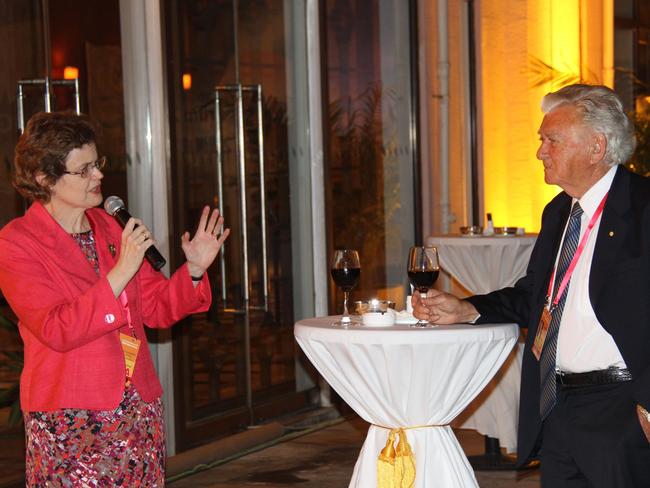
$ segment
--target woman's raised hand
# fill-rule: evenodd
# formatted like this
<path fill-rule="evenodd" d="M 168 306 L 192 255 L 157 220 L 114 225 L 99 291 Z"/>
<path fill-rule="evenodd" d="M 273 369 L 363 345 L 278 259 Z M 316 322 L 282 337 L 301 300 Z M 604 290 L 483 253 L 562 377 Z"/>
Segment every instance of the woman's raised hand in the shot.
<path fill-rule="evenodd" d="M 229 229 L 223 229 L 223 218 L 219 213 L 218 209 L 214 209 L 210 214 L 210 206 L 204 206 L 196 232 L 190 240 L 190 232 L 185 232 L 182 237 L 182 248 L 188 263 L 188 269 L 191 276 L 197 277 L 202 275 L 212 263 L 218 254 L 221 248 L 223 243 L 229 235 Z"/>

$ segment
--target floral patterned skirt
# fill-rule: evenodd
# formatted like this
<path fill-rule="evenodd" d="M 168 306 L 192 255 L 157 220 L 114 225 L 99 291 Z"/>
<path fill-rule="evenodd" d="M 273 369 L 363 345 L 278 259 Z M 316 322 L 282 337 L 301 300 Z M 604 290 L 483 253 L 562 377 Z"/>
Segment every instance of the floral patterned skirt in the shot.
<path fill-rule="evenodd" d="M 67 409 L 48 412 L 32 412 L 24 414 L 26 439 L 26 485 L 30 487 L 164 487 L 165 457 L 164 430 L 161 399 L 148 404 L 141 399 L 134 386 L 129 385 L 119 406 L 114 411 L 102 411 Z"/>

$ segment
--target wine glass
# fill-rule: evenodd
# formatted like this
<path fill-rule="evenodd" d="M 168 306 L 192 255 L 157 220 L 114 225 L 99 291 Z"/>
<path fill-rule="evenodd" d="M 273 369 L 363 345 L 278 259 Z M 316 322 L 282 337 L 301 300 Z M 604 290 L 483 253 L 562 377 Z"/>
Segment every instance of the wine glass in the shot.
<path fill-rule="evenodd" d="M 407 269 L 409 279 L 414 288 L 420 293 L 422 297 L 426 297 L 427 292 L 434 284 L 438 277 L 439 271 L 439 264 L 437 248 L 432 246 L 416 246 L 410 248 L 409 253 Z M 420 319 L 413 327 L 426 327 L 430 325 L 427 320 Z"/>
<path fill-rule="evenodd" d="M 338 326 L 347 327 L 351 325 L 351 318 L 349 314 L 347 305 L 350 291 L 357 285 L 360 275 L 360 264 L 358 251 L 349 249 L 335 250 L 331 266 L 331 276 L 335 283 L 344 292 L 343 313 L 339 321 L 332 323 Z"/>

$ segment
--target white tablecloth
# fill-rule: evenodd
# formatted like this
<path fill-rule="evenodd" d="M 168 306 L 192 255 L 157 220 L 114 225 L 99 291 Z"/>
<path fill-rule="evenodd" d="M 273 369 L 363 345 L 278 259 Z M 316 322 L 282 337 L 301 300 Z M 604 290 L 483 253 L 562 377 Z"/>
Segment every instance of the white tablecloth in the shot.
<path fill-rule="evenodd" d="M 456 488 L 478 487 L 474 474 L 449 424 L 490 380 L 508 356 L 518 337 L 518 328 L 515 324 L 474 326 L 458 325 L 416 330 L 407 326 L 337 328 L 330 325 L 333 318 L 304 319 L 295 325 L 294 333 L 298 343 L 319 372 L 349 406 L 371 425 L 354 470 L 349 487 L 376 488 L 377 456 L 385 445 L 391 428 L 438 425 L 406 431 L 416 459 L 416 487 Z"/>
<path fill-rule="evenodd" d="M 439 247 L 439 254 L 440 266 L 454 277 L 461 285 L 474 294 L 484 294 L 504 287 L 511 286 L 524 275 L 537 235 L 524 235 L 526 236 L 488 237 L 434 236 L 427 238 L 427 244 Z"/>
<path fill-rule="evenodd" d="M 475 294 L 481 294 L 512 285 L 524 275 L 537 235 L 524 236 L 465 237 L 457 236 L 436 236 L 427 238 L 427 244 L 438 247 L 441 267 L 469 291 Z M 520 341 L 495 377 L 459 417 L 456 427 L 472 429 L 490 437 L 499 439 L 500 445 L 510 452 L 516 452 L 521 365 L 524 344 Z"/>

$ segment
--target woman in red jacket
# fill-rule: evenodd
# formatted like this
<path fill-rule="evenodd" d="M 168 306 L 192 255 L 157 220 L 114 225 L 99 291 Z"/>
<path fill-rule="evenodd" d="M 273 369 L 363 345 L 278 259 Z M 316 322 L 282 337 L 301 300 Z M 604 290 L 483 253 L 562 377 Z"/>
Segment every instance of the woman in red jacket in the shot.
<path fill-rule="evenodd" d="M 143 260 L 146 249 L 154 244 L 150 231 L 140 220 L 132 218 L 123 229 L 98 206 L 102 201 L 101 183 L 106 159 L 97 155 L 95 128 L 85 117 L 67 113 L 40 113 L 31 118 L 16 147 L 14 186 L 25 197 L 33 202 L 25 215 L 10 222 L 0 232 L 0 288 L 19 319 L 19 328 L 24 344 L 24 368 L 21 376 L 20 393 L 26 432 L 26 481 L 28 486 L 163 486 L 165 449 L 160 385 L 150 355 L 143 326 L 168 327 L 187 315 L 207 310 L 212 300 L 206 273 L 228 235 L 218 211 L 204 207 L 195 236 L 183 235 L 181 245 L 187 261 L 168 280 Z"/>

